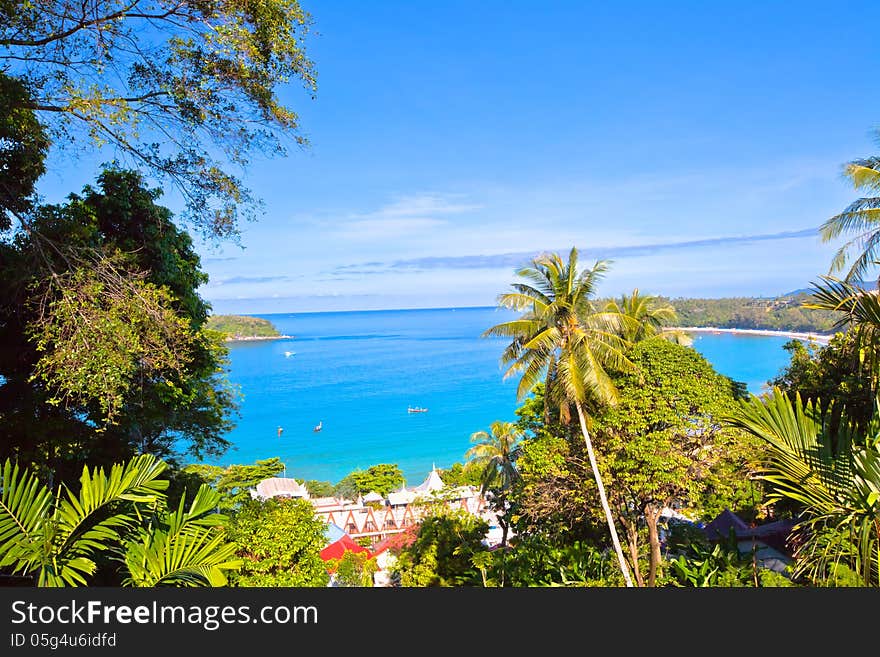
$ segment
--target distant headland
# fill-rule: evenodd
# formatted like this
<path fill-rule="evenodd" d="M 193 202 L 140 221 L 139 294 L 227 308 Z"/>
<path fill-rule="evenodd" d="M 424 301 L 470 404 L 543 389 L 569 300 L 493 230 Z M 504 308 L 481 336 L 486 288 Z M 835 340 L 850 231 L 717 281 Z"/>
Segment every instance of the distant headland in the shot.
<path fill-rule="evenodd" d="M 813 332 L 803 332 L 779 330 L 740 328 L 702 327 L 672 327 L 666 330 L 699 333 L 725 333 L 745 335 L 774 336 L 810 341 L 820 344 L 828 344 L 832 336 Z"/>
<path fill-rule="evenodd" d="M 279 339 L 292 337 L 280 333 L 270 321 L 257 317 L 237 315 L 211 315 L 207 321 L 207 327 L 224 334 L 226 341 L 246 341 Z"/>

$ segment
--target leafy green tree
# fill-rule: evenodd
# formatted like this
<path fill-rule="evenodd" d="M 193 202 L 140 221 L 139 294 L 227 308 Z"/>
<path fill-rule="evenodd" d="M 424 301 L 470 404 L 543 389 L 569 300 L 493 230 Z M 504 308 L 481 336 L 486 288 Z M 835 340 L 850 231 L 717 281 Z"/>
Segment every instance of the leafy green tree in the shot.
<path fill-rule="evenodd" d="M 849 262 L 846 280 L 852 282 L 863 278 L 870 269 L 877 264 L 880 244 L 880 195 L 880 157 L 871 156 L 866 158 L 853 160 L 845 166 L 844 171 L 856 190 L 865 191 L 868 195 L 857 199 L 841 212 L 827 220 L 820 228 L 820 234 L 823 241 L 828 242 L 846 234 L 855 235 L 837 250 L 833 258 L 829 272 L 842 271 Z"/>
<path fill-rule="evenodd" d="M 259 460 L 252 465 L 240 465 L 236 464 L 225 467 L 205 464 L 193 464 L 186 466 L 183 470 L 183 474 L 195 476 L 200 481 L 208 484 L 221 495 L 216 505 L 219 510 L 232 511 L 251 499 L 250 491 L 260 482 L 268 478 L 275 477 L 286 468 L 277 456 L 269 459 Z"/>
<path fill-rule="evenodd" d="M 400 551 L 393 569 L 399 577 L 402 586 L 411 587 L 440 586 L 473 586 L 482 584 L 482 576 L 474 561 L 475 556 L 485 552 L 487 548 L 481 543 L 488 529 L 488 524 L 480 518 L 460 509 L 451 510 L 439 508 L 421 521 L 415 541 Z"/>
<path fill-rule="evenodd" d="M 509 365 L 505 377 L 521 372 L 517 395 L 522 400 L 543 377 L 545 384 L 545 401 L 559 408 L 562 421 L 567 424 L 572 406 L 577 415 L 611 539 L 627 586 L 633 585 L 620 544 L 590 436 L 585 408 L 589 405 L 598 406 L 615 403 L 617 394 L 608 370 L 632 370 L 632 364 L 625 356 L 627 342 L 619 336 L 625 331 L 626 317 L 618 313 L 597 310 L 592 302 L 597 283 L 608 269 L 603 260 L 583 271 L 578 271 L 578 251 L 573 247 L 566 263 L 556 254 L 543 255 L 533 260 L 532 265 L 516 272 L 525 282 L 512 285 L 515 291 L 499 296 L 499 305 L 524 312 L 520 318 L 491 327 L 483 335 L 513 338 L 502 354 L 502 362 Z"/>
<path fill-rule="evenodd" d="M 327 481 L 312 480 L 308 480 L 303 483 L 308 490 L 311 497 L 330 497 L 334 495 L 334 488 L 333 484 Z"/>
<path fill-rule="evenodd" d="M 603 475 L 611 483 L 610 501 L 626 531 L 630 560 L 639 585 L 656 586 L 663 563 L 659 525 L 664 508 L 676 506 L 700 517 L 710 519 L 725 508 L 754 507 L 758 497 L 747 474 L 757 468 L 760 443 L 739 431 L 724 426 L 721 420 L 735 408 L 736 401 L 730 379 L 721 375 L 695 350 L 656 337 L 637 343 L 628 354 L 639 373 L 620 375 L 615 380 L 619 395 L 618 403 L 595 416 L 594 430 L 602 460 Z M 644 578 L 639 563 L 642 522 L 647 526 L 650 550 L 648 575 Z"/>
<path fill-rule="evenodd" d="M 24 83 L 0 72 L 0 232 L 11 228 L 10 213 L 24 213 L 32 206 L 35 183 L 45 171 L 44 161 L 49 147 L 49 140 L 43 127 L 32 110 L 28 108 L 31 99 Z"/>
<path fill-rule="evenodd" d="M 449 468 L 443 469 L 438 469 L 438 474 L 445 485 L 453 488 L 461 486 L 473 486 L 480 487 L 482 479 L 483 468 L 476 463 L 468 462 L 464 463 L 458 462 L 454 462 Z"/>
<path fill-rule="evenodd" d="M 564 435 L 547 435 L 524 440 L 516 463 L 521 480 L 509 496 L 515 508 L 510 517 L 518 537 L 540 534 L 560 536 L 571 542 L 579 541 L 584 544 L 600 544 L 604 542 L 603 532 L 596 525 L 593 510 L 597 508 L 597 494 L 582 442 L 572 441 Z"/>
<path fill-rule="evenodd" d="M 375 559 L 371 557 L 368 552 L 355 552 L 347 549 L 341 558 L 332 565 L 336 575 L 336 583 L 342 587 L 370 587 L 374 586 L 373 575 L 379 569 Z"/>
<path fill-rule="evenodd" d="M 768 483 L 770 500 L 789 499 L 800 507 L 801 514 L 792 536 L 796 558 L 795 576 L 805 576 L 815 583 L 837 581 L 846 572 L 856 573 L 861 586 L 880 586 L 880 417 L 873 419 L 866 435 L 861 435 L 850 425 L 844 423 L 833 443 L 830 438 L 827 420 L 810 402 L 804 404 L 796 394 L 794 401 L 777 388 L 767 399 L 754 398 L 733 413 L 728 421 L 762 439 L 769 447 L 769 455 L 760 476 Z"/>
<path fill-rule="evenodd" d="M 107 170 L 99 178 L 99 189 L 88 187 L 62 204 L 34 208 L 28 223 L 34 230 L 19 232 L 11 242 L 0 242 L 0 418 L 0 456 L 44 465 L 47 472 L 63 480 L 73 477 L 83 464 L 106 465 L 146 451 L 169 459 L 180 447 L 196 458 L 222 453 L 229 445 L 223 436 L 231 428 L 238 395 L 226 380 L 227 354 L 220 335 L 203 328 L 209 308 L 196 290 L 207 281 L 189 236 L 173 225 L 171 211 L 155 203 L 159 192 L 146 189 L 140 176 L 131 172 Z"/>
<path fill-rule="evenodd" d="M 333 496 L 344 499 L 353 500 L 361 494 L 353 478 L 353 473 L 350 473 L 334 485 L 333 490 Z"/>
<path fill-rule="evenodd" d="M 8 460 L 4 463 L 0 488 L 0 571 L 32 577 L 38 586 L 76 586 L 88 584 L 87 578 L 95 576 L 101 560 L 111 556 L 124 564 L 127 572 L 122 584 L 140 586 L 176 585 L 191 586 L 218 586 L 226 583 L 225 572 L 238 566 L 223 530 L 225 517 L 211 513 L 217 495 L 204 486 L 198 491 L 194 502 L 187 511 L 182 502 L 176 512 L 166 511 L 164 493 L 169 481 L 158 478 L 168 468 L 166 463 L 150 455 L 141 455 L 127 462 L 113 465 L 107 473 L 102 468 L 83 468 L 77 492 L 64 482 L 54 491 L 40 483 L 35 473 Z"/>
<path fill-rule="evenodd" d="M 372 491 L 384 496 L 393 490 L 400 488 L 405 482 L 403 474 L 398 465 L 394 464 L 377 464 L 363 471 L 359 470 L 351 473 L 338 483 L 334 489 L 337 496 L 352 499 L 360 495 L 364 495 Z"/>
<path fill-rule="evenodd" d="M 313 507 L 308 501 L 300 499 L 271 499 L 262 502 L 255 500 L 247 502 L 234 514 L 228 530 L 231 540 L 237 545 L 237 554 L 244 561 L 241 570 L 231 581 L 232 585 L 248 587 L 293 587 L 326 586 L 329 581 L 326 565 L 320 557 L 320 551 L 326 546 L 326 523 L 315 517 Z"/>
<path fill-rule="evenodd" d="M 285 136 L 305 145 L 296 112 L 279 102 L 278 88 L 297 79 L 312 96 L 317 86 L 314 65 L 305 54 L 304 43 L 312 21 L 296 0 L 180 2 L 171 0 L 94 0 L 85 4 L 74 0 L 11 1 L 0 3 L 0 60 L 7 75 L 26 85 L 33 98 L 15 101 L 12 108 L 35 111 L 56 146 L 76 149 L 85 142 L 95 149 L 107 147 L 128 166 L 136 166 L 165 183 L 177 186 L 187 206 L 187 217 L 215 237 L 235 234 L 240 206 L 253 209 L 251 194 L 220 162 L 242 168 L 253 153 L 282 153 Z"/>

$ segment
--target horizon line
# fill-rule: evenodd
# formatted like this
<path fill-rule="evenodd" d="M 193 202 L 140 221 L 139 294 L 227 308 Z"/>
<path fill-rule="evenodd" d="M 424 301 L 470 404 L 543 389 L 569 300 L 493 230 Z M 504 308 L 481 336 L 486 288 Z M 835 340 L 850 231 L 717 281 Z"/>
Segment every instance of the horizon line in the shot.
<path fill-rule="evenodd" d="M 275 315 L 336 314 L 353 313 L 388 312 L 413 312 L 439 310 L 466 310 L 487 309 L 506 310 L 502 305 L 463 305 L 461 306 L 437 306 L 410 308 L 389 308 L 326 310 L 263 312 L 218 313 L 212 312 L 208 315 L 233 315 L 252 316 Z M 759 295 L 740 295 L 713 297 L 707 296 L 678 296 L 674 297 L 663 295 L 650 295 L 671 301 L 680 300 L 716 300 L 739 299 L 762 299 L 771 300 L 795 295 L 787 293 L 773 296 Z M 615 299 L 620 295 L 598 296 L 596 300 Z M 804 288 L 793 291 L 797 294 L 809 288 Z"/>

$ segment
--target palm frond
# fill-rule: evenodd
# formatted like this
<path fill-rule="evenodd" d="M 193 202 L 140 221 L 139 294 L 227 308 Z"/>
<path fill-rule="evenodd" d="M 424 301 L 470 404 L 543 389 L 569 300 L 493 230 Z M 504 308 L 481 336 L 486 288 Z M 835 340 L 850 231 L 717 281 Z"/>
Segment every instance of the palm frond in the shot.
<path fill-rule="evenodd" d="M 847 282 L 831 277 L 820 277 L 823 283 L 812 283 L 814 290 L 811 301 L 805 303 L 803 307 L 833 311 L 842 314 L 835 324 L 835 328 L 840 328 L 850 322 L 861 330 L 880 330 L 880 296 L 873 292 L 867 292 Z"/>
<path fill-rule="evenodd" d="M 189 508 L 185 508 L 183 497 L 176 510 L 161 520 L 162 528 L 147 528 L 140 532 L 139 540 L 128 543 L 126 547 L 125 560 L 129 573 L 126 583 L 137 586 L 224 586 L 227 582 L 226 571 L 238 569 L 242 562 L 235 557 L 236 545 L 228 541 L 222 527 L 226 522 L 226 516 L 214 512 L 222 496 L 206 484 L 201 484 Z"/>
<path fill-rule="evenodd" d="M 831 217 L 820 225 L 819 230 L 820 237 L 823 242 L 831 241 L 846 233 L 856 233 L 856 239 L 864 240 L 877 228 L 880 221 L 877 211 L 880 207 L 880 198 L 872 197 L 861 197 L 850 203 L 843 211 Z"/>
<path fill-rule="evenodd" d="M 26 469 L 20 469 L 19 465 L 7 459 L 3 466 L 0 484 L 0 568 L 10 566 L 14 572 L 25 572 L 30 570 L 38 554 L 37 546 L 42 539 L 42 531 L 53 497 L 51 491 L 41 484 L 35 474 Z"/>
<path fill-rule="evenodd" d="M 519 383 L 517 387 L 517 399 L 521 400 L 528 396 L 534 389 L 536 385 L 544 379 L 548 369 L 548 363 L 549 359 L 546 355 L 535 352 L 528 352 L 521 360 L 524 366 L 518 370 L 521 374 Z M 505 379 L 513 373 L 510 369 L 505 375 Z"/>
<path fill-rule="evenodd" d="M 517 338 L 530 336 L 535 334 L 540 331 L 542 327 L 542 323 L 527 317 L 501 323 L 493 326 L 487 329 L 483 332 L 482 337 L 500 337 Z"/>
<path fill-rule="evenodd" d="M 499 295 L 497 302 L 499 306 L 519 311 L 530 310 L 536 315 L 543 311 L 547 304 L 540 299 L 524 293 L 516 292 L 512 293 L 507 293 Z"/>
<path fill-rule="evenodd" d="M 815 513 L 826 513 L 840 507 L 852 483 L 853 475 L 848 432 L 840 431 L 838 452 L 834 453 L 819 414 L 811 403 L 802 404 L 798 394 L 794 402 L 778 388 L 764 400 L 753 396 L 749 402 L 745 402 L 731 419 L 733 425 L 744 429 L 766 441 L 771 448 L 771 466 L 760 476 L 771 484 L 771 497 L 775 500 L 785 498 L 794 499 Z"/>
<path fill-rule="evenodd" d="M 866 189 L 874 191 L 880 191 L 880 158 L 875 156 L 856 160 L 848 164 L 845 168 L 845 173 L 850 179 L 856 189 Z"/>
<path fill-rule="evenodd" d="M 838 434 L 836 444 L 832 445 L 820 414 L 813 404 L 802 404 L 799 394 L 792 400 L 778 389 L 763 401 L 755 396 L 727 421 L 763 439 L 770 447 L 769 459 L 759 476 L 771 485 L 770 500 L 791 499 L 803 507 L 802 519 L 796 528 L 797 548 L 795 554 L 798 563 L 796 572 L 822 581 L 840 567 L 854 568 L 865 585 L 880 586 L 880 454 L 872 440 L 865 446 L 856 446 L 854 425 L 845 422 Z"/>
<path fill-rule="evenodd" d="M 164 462 L 152 456 L 141 456 L 111 468 L 109 475 L 102 469 L 83 469 L 78 494 L 62 483 L 55 495 L 37 483 L 34 475 L 26 471 L 19 471 L 8 462 L 4 465 L 0 517 L 0 565 L 11 567 L 13 571 L 36 575 L 37 586 L 79 586 L 87 583 L 86 578 L 95 572 L 94 554 L 112 550 L 120 541 L 120 536 L 135 524 L 137 516 L 131 505 L 154 503 L 159 499 L 169 482 L 157 479 L 166 467 Z"/>
<path fill-rule="evenodd" d="M 596 292 L 598 285 L 608 272 L 613 261 L 603 259 L 596 261 L 592 267 L 583 271 L 577 278 L 577 288 L 579 296 L 588 297 L 593 296 Z"/>

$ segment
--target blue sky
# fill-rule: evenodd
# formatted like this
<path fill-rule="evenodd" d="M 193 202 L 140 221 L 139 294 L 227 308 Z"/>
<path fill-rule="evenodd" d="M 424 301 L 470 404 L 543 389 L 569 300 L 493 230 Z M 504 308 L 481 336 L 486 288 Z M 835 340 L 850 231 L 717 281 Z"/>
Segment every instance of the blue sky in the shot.
<path fill-rule="evenodd" d="M 880 123 L 875 29 L 880 15 L 878 2 L 801 3 L 707 3 L 348 2 L 303 2 L 316 21 L 307 48 L 318 70 L 318 94 L 313 101 L 295 84 L 283 91 L 312 143 L 306 151 L 292 147 L 287 158 L 255 160 L 245 180 L 265 204 L 265 216 L 244 228 L 240 245 L 199 245 L 211 282 L 201 291 L 218 312 L 300 312 L 326 310 L 488 305 L 514 280 L 513 269 L 538 251 L 579 249 L 585 262 L 608 256 L 615 261 L 599 292 L 614 295 L 633 288 L 671 296 L 774 295 L 805 286 L 827 270 L 834 246 L 820 243 L 815 229 L 857 196 L 841 174 L 845 161 L 877 152 L 872 132 Z M 41 190 L 51 201 L 91 180 L 86 169 L 67 160 L 43 180 Z"/>

